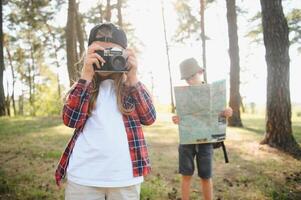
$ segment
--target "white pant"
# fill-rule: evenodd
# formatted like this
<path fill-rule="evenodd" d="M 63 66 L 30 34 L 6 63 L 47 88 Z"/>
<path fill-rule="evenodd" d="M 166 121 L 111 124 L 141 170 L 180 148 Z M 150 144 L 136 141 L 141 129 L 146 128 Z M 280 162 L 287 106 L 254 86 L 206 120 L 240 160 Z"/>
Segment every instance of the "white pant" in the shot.
<path fill-rule="evenodd" d="M 109 188 L 101 187 L 86 186 L 80 185 L 70 181 L 67 181 L 67 185 L 65 191 L 65 200 L 139 200 L 140 198 L 140 184 L 135 185 L 126 187 L 113 187 Z"/>

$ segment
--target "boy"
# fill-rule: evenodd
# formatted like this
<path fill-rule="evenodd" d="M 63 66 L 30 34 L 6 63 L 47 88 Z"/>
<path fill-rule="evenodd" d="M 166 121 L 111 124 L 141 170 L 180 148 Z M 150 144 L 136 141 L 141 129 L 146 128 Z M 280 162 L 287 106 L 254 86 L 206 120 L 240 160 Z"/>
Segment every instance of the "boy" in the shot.
<path fill-rule="evenodd" d="M 203 196 L 205 200 L 212 200 L 213 196 L 212 173 L 212 163 L 213 147 L 211 143 L 206 143 L 202 144 L 191 144 L 179 145 L 179 173 L 182 174 L 182 187 L 181 185 L 182 193 L 182 200 L 189 200 L 190 187 L 192 176 L 194 172 L 194 159 L 196 158 L 197 167 L 198 171 L 198 175 L 200 178 L 200 184 L 203 192 Z M 198 64 L 194 58 L 190 58 L 183 61 L 180 65 L 181 79 L 186 81 L 190 86 L 194 86 L 203 84 L 202 77 L 204 71 Z M 232 109 L 227 107 L 221 114 L 227 117 L 232 116 Z M 179 124 L 180 120 L 179 116 L 173 116 L 172 120 L 175 124 Z"/>

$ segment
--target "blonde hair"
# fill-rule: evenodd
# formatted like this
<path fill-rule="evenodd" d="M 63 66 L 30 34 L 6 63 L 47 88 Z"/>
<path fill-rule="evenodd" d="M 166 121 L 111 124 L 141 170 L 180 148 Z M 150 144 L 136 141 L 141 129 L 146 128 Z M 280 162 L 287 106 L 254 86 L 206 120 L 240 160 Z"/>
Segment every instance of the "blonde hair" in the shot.
<path fill-rule="evenodd" d="M 129 108 L 125 106 L 124 102 L 125 96 L 126 95 L 124 85 L 125 77 L 123 73 L 115 73 L 109 76 L 114 80 L 114 84 L 117 102 L 117 104 L 119 111 L 123 114 L 128 115 L 132 112 L 134 108 L 132 107 Z M 97 97 L 100 91 L 99 88 L 100 85 L 103 80 L 101 76 L 97 74 L 95 74 L 92 80 L 92 90 L 90 99 L 89 103 L 88 114 L 90 116 L 93 109 L 95 108 L 96 102 Z"/>
<path fill-rule="evenodd" d="M 124 84 L 125 78 L 125 74 L 121 73 L 109 75 L 114 81 L 114 86 L 116 95 L 117 105 L 120 112 L 125 115 L 130 115 L 130 114 L 134 109 L 134 107 L 126 107 L 124 100 L 125 100 L 127 94 L 125 90 L 125 86 Z M 104 79 L 98 74 L 96 72 L 92 80 L 92 88 L 91 95 L 89 101 L 88 112 L 88 116 L 90 116 L 92 112 L 96 105 L 96 102 L 99 92 L 101 92 L 99 89 L 101 83 Z M 75 87 L 77 83 L 78 82 L 75 82 L 68 91 L 65 95 L 63 99 L 64 104 L 66 104 L 66 100 L 67 100 L 69 95 L 71 92 Z"/>

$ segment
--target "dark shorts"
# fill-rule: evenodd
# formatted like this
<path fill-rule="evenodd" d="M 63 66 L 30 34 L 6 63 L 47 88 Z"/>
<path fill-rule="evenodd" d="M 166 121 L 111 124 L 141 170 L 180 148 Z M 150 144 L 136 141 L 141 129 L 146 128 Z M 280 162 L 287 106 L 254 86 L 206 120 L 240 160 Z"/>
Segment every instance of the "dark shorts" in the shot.
<path fill-rule="evenodd" d="M 212 166 L 213 148 L 212 144 L 189 144 L 187 145 L 179 145 L 179 173 L 183 175 L 190 176 L 192 176 L 194 172 L 195 167 L 194 162 L 194 158 L 196 158 L 197 167 L 198 171 L 198 175 L 199 177 L 204 179 L 208 179 L 212 177 Z"/>

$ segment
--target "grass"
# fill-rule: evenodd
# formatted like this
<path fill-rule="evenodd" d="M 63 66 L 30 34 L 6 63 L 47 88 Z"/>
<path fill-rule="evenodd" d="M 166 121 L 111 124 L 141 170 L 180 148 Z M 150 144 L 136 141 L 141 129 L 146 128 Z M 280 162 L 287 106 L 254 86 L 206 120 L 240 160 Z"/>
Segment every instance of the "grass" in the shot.
<path fill-rule="evenodd" d="M 215 199 L 231 199 L 263 200 L 267 199 L 280 200 L 294 200 L 301 199 L 301 162 L 281 152 L 266 146 L 259 145 L 259 141 L 263 138 L 264 130 L 264 117 L 256 115 L 243 115 L 243 122 L 246 128 L 228 128 L 226 144 L 230 160 L 230 164 L 225 164 L 221 149 L 214 150 L 214 175 L 213 179 Z M 63 126 L 59 117 L 49 117 L 45 118 L 37 117 L 0 118 L 0 199 L 19 200 L 63 199 L 64 190 L 59 190 L 55 184 L 53 174 L 61 154 L 72 133 L 72 129 Z M 157 122 L 152 126 L 144 128 L 145 134 L 148 144 L 153 169 L 151 175 L 147 177 L 141 188 L 141 199 L 168 200 L 180 199 L 180 190 L 181 176 L 177 173 L 178 165 L 178 157 L 177 153 L 178 139 L 177 127 L 170 122 L 171 114 L 159 113 Z M 301 118 L 293 117 L 293 124 L 294 136 L 301 145 Z M 196 175 L 193 180 L 191 195 L 191 199 L 196 200 L 201 199 L 201 194 L 199 190 L 199 182 Z"/>

